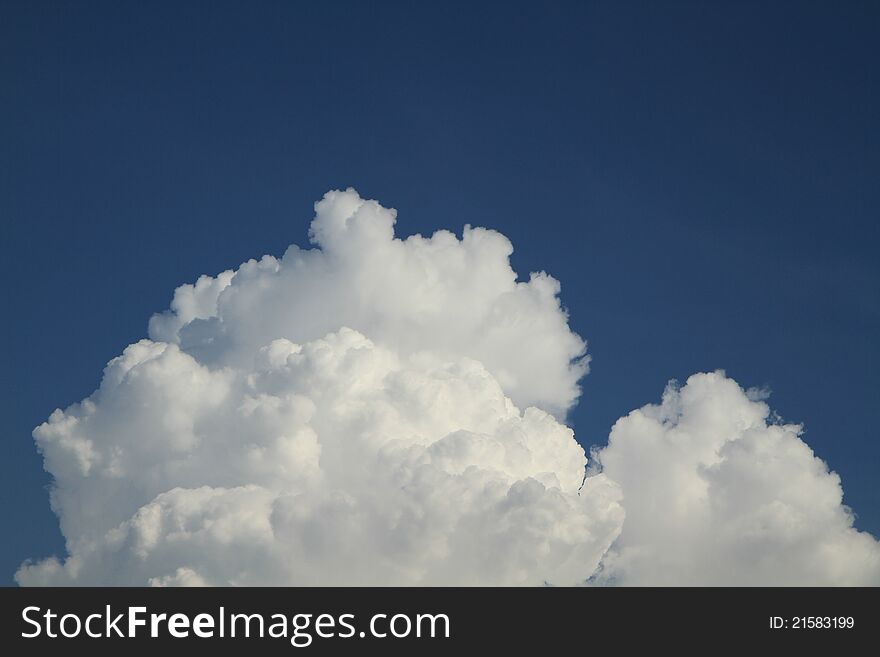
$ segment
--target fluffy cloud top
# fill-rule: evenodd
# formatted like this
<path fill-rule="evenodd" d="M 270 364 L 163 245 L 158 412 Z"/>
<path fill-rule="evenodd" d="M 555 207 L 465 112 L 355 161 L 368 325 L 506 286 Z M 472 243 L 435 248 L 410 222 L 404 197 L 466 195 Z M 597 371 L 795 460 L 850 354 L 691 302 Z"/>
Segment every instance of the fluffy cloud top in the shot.
<path fill-rule="evenodd" d="M 496 231 L 466 227 L 461 240 L 448 231 L 401 240 L 394 237 L 395 212 L 350 191 L 329 193 L 316 206 L 311 251 L 291 246 L 280 260 L 270 256 L 176 289 L 170 310 L 151 319 L 148 339 L 132 345 L 109 364 L 94 395 L 52 416 L 33 433 L 55 482 L 51 499 L 67 542 L 68 557 L 24 564 L 15 577 L 22 584 L 550 584 L 603 583 L 865 583 L 878 581 L 880 550 L 875 539 L 852 528 L 852 516 L 841 503 L 840 482 L 798 437 L 799 427 L 768 422 L 768 409 L 719 373 L 693 376 L 682 389 L 668 388 L 661 406 L 648 406 L 620 420 L 586 479 L 584 451 L 560 420 L 578 397 L 578 379 L 586 372 L 585 344 L 568 326 L 555 279 L 541 272 L 520 283 L 509 263 L 511 244 Z"/>
<path fill-rule="evenodd" d="M 558 298 L 560 283 L 545 273 L 533 273 L 528 282 L 519 282 L 509 263 L 512 243 L 498 232 L 466 226 L 461 239 L 444 229 L 427 238 L 417 235 L 404 240 L 394 239 L 395 210 L 364 200 L 352 190 L 329 192 L 316 206 L 309 237 L 320 248 L 307 250 L 291 245 L 280 260 L 270 256 L 244 263 L 236 272 L 227 271 L 214 278 L 204 276 L 195 284 L 177 288 L 169 311 L 151 318 L 150 339 L 175 344 L 209 366 L 249 367 L 256 352 L 276 338 L 286 338 L 303 344 L 348 326 L 403 357 L 426 350 L 446 359 L 470 358 L 479 361 L 501 384 L 512 401 L 522 408 L 535 405 L 561 417 L 579 396 L 578 381 L 586 371 L 585 344 L 569 327 Z"/>

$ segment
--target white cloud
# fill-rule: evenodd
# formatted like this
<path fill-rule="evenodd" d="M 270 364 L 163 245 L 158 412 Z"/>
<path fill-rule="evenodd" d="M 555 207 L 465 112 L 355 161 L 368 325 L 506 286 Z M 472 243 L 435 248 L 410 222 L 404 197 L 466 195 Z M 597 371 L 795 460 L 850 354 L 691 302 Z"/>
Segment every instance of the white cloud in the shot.
<path fill-rule="evenodd" d="M 310 234 L 317 249 L 290 247 L 280 260 L 270 256 L 176 289 L 170 310 L 151 319 L 149 336 L 109 363 L 98 391 L 81 403 L 56 412 L 33 433 L 55 483 L 51 498 L 67 542 L 69 557 L 24 564 L 15 577 L 22 584 L 577 584 L 589 578 L 601 583 L 863 583 L 877 580 L 878 542 L 851 529 L 851 517 L 841 503 L 839 482 L 798 438 L 796 427 L 767 424 L 767 405 L 720 374 L 694 376 L 681 391 L 669 389 L 661 407 L 646 407 L 619 421 L 600 459 L 604 471 L 584 479 L 586 457 L 561 419 L 576 400 L 587 363 L 584 342 L 569 329 L 556 281 L 542 272 L 519 284 L 509 262 L 511 244 L 496 231 L 466 227 L 461 240 L 447 231 L 395 240 L 395 213 L 350 191 L 329 193 L 318 203 Z"/>
<path fill-rule="evenodd" d="M 586 458 L 571 431 L 543 409 L 562 415 L 578 395 L 577 381 L 585 369 L 584 344 L 569 328 L 558 299 L 559 283 L 542 273 L 521 284 L 509 264 L 510 242 L 495 231 L 465 228 L 462 240 L 443 230 L 430 238 L 393 239 L 394 212 L 349 192 L 331 192 L 317 206 L 311 234 L 320 248 L 306 251 L 291 246 L 280 260 L 268 256 L 176 290 L 170 312 L 152 318 L 149 339 L 132 345 L 108 365 L 99 390 L 80 404 L 55 413 L 34 434 L 56 483 L 51 497 L 71 554 L 64 564 L 51 560 L 23 567 L 16 576 L 21 583 L 412 584 L 572 584 L 587 578 L 619 531 L 622 518 L 617 487 L 600 476 L 582 487 Z"/>
<path fill-rule="evenodd" d="M 693 375 L 682 388 L 670 383 L 660 405 L 648 405 L 619 420 L 610 434 L 609 445 L 598 454 L 604 473 L 622 486 L 626 518 L 621 536 L 604 561 L 603 581 L 644 585 L 846 585 L 880 584 L 880 549 L 873 536 L 854 530 L 852 513 L 842 503 L 841 482 L 800 438 L 801 426 L 775 422 L 761 394 L 744 390 L 721 372 Z"/>
<path fill-rule="evenodd" d="M 518 282 L 508 260 L 513 247 L 507 238 L 494 231 L 466 226 L 461 239 L 443 229 L 427 239 L 419 235 L 403 240 L 393 238 L 396 212 L 360 198 L 354 190 L 329 192 L 315 207 L 316 213 L 309 236 L 321 248 L 304 250 L 292 244 L 280 260 L 270 256 L 244 263 L 236 272 L 227 271 L 213 279 L 204 275 L 195 285 L 184 285 L 175 292 L 171 310 L 150 320 L 150 338 L 177 344 L 206 364 L 247 367 L 258 349 L 281 337 L 303 344 L 348 326 L 404 357 L 424 350 L 452 360 L 465 357 L 480 361 L 504 387 L 508 395 L 520 408 L 535 405 L 561 417 L 579 396 L 578 381 L 586 370 L 585 343 L 570 329 L 558 299 L 559 283 L 543 272 L 532 274 L 529 282 Z"/>

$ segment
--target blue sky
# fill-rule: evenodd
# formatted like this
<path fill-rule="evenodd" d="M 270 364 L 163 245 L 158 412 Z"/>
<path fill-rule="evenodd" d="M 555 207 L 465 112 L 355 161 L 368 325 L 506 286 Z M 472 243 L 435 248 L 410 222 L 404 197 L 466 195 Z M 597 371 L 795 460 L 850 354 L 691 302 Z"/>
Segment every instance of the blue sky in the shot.
<path fill-rule="evenodd" d="M 560 280 L 573 328 L 588 340 L 593 362 L 571 421 L 583 445 L 603 444 L 613 420 L 658 397 L 666 380 L 721 367 L 744 385 L 769 387 L 772 405 L 786 420 L 805 423 L 807 443 L 840 474 L 859 527 L 880 534 L 880 494 L 875 486 L 880 457 L 874 418 L 879 400 L 880 261 L 877 257 L 880 156 L 877 32 L 880 14 L 872 3 L 418 3 L 11 3 L 0 8 L 0 223 L 5 291 L 2 424 L 0 579 L 6 583 L 24 558 L 63 552 L 63 542 L 48 504 L 48 482 L 29 432 L 56 407 L 64 407 L 95 390 L 105 362 L 145 334 L 149 314 L 166 308 L 175 287 L 265 253 L 281 254 L 290 242 L 304 244 L 313 204 L 327 189 L 350 186 L 399 210 L 398 231 L 405 234 L 475 224 L 497 228 L 512 239 L 519 273 L 544 268 Z"/>

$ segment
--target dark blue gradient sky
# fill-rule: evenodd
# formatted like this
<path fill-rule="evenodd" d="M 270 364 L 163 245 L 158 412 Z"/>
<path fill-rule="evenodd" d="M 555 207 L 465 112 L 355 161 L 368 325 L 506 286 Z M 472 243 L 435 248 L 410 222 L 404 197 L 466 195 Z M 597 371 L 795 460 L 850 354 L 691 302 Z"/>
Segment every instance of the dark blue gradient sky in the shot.
<path fill-rule="evenodd" d="M 880 11 L 874 2 L 418 3 L 390 2 L 5 2 L 0 4 L 0 235 L 4 287 L 0 489 L 0 581 L 8 583 L 22 559 L 63 553 L 63 542 L 48 503 L 48 483 L 29 432 L 55 408 L 78 401 L 96 389 L 104 363 L 145 334 L 148 316 L 168 306 L 174 286 L 305 240 L 313 202 L 330 188 L 350 186 L 399 210 L 398 232 L 405 234 L 476 224 L 497 228 L 513 240 L 518 272 L 544 268 L 560 280 L 573 327 L 588 340 L 594 364 L 571 420 L 583 445 L 602 444 L 614 419 L 659 397 L 667 380 L 721 367 L 745 386 L 768 386 L 771 405 L 787 420 L 805 423 L 805 441 L 840 474 L 859 527 L 880 534 L 880 444 L 875 423 L 880 400 L 880 259 L 878 253 L 880 148 L 878 79 Z"/>

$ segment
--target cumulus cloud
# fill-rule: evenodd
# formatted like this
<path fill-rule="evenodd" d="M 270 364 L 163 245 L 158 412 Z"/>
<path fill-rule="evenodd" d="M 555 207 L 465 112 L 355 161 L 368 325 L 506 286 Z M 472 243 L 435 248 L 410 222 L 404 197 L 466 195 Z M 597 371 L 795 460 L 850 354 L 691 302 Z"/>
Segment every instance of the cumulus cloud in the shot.
<path fill-rule="evenodd" d="M 617 421 L 611 432 L 608 445 L 596 454 L 604 473 L 622 486 L 626 518 L 621 536 L 604 559 L 601 580 L 625 584 L 653 585 L 851 585 L 880 584 L 880 547 L 872 536 L 854 529 L 852 512 L 842 503 L 841 479 L 826 466 L 800 438 L 802 426 L 782 423 L 772 416 L 762 394 L 744 390 L 721 372 L 692 375 L 682 388 L 673 382 L 668 386 L 659 405 L 648 405 Z"/>
<path fill-rule="evenodd" d="M 176 290 L 169 310 L 150 319 L 149 338 L 132 345 L 108 364 L 98 391 L 78 404 L 56 412 L 33 433 L 54 481 L 50 498 L 67 542 L 68 557 L 25 563 L 15 575 L 20 584 L 251 585 L 369 584 L 788 583 L 865 583 L 877 580 L 879 548 L 872 536 L 855 531 L 837 479 L 799 438 L 799 427 L 772 422 L 766 404 L 719 373 L 693 376 L 683 388 L 669 387 L 660 406 L 647 406 L 620 420 L 585 478 L 587 458 L 563 419 L 579 395 L 578 381 L 588 368 L 584 341 L 569 328 L 557 280 L 542 272 L 520 282 L 510 265 L 511 243 L 496 231 L 466 227 L 460 239 L 448 231 L 402 240 L 394 237 L 395 212 L 350 190 L 330 192 L 318 203 L 309 234 L 315 248 L 289 247 L 282 258 L 266 256 Z"/>
<path fill-rule="evenodd" d="M 130 346 L 107 366 L 100 388 L 84 402 L 54 413 L 34 434 L 55 482 L 51 497 L 71 556 L 23 566 L 16 577 L 23 584 L 75 583 L 154 584 L 510 584 L 575 583 L 588 577 L 618 533 L 623 516 L 617 487 L 602 475 L 584 483 L 585 454 L 559 419 L 578 396 L 577 382 L 586 367 L 583 341 L 569 329 L 555 280 L 542 272 L 521 283 L 509 265 L 510 242 L 496 231 L 466 227 L 461 239 L 446 231 L 402 241 L 393 237 L 395 213 L 350 191 L 329 193 L 317 206 L 310 233 L 317 249 L 288 248 L 281 260 L 268 256 L 176 290 L 170 310 L 150 320 L 150 338 Z"/>
<path fill-rule="evenodd" d="M 214 278 L 204 276 L 194 285 L 184 285 L 175 292 L 170 311 L 151 318 L 150 339 L 176 345 L 210 367 L 248 367 L 257 351 L 279 337 L 303 344 L 348 326 L 403 357 L 426 350 L 446 359 L 470 358 L 479 361 L 499 381 L 512 401 L 520 407 L 536 406 L 561 417 L 579 396 L 578 381 L 587 369 L 584 340 L 571 331 L 559 301 L 560 284 L 545 272 L 533 273 L 528 282 L 519 282 L 508 260 L 513 249 L 509 240 L 498 232 L 466 226 L 461 239 L 443 229 L 428 238 L 417 235 L 404 240 L 394 238 L 396 211 L 363 199 L 353 190 L 329 192 L 315 207 L 316 215 L 309 232 L 312 242 L 320 248 L 304 250 L 292 244 L 281 259 L 268 256 L 242 264 L 235 272 L 227 271 Z"/>

